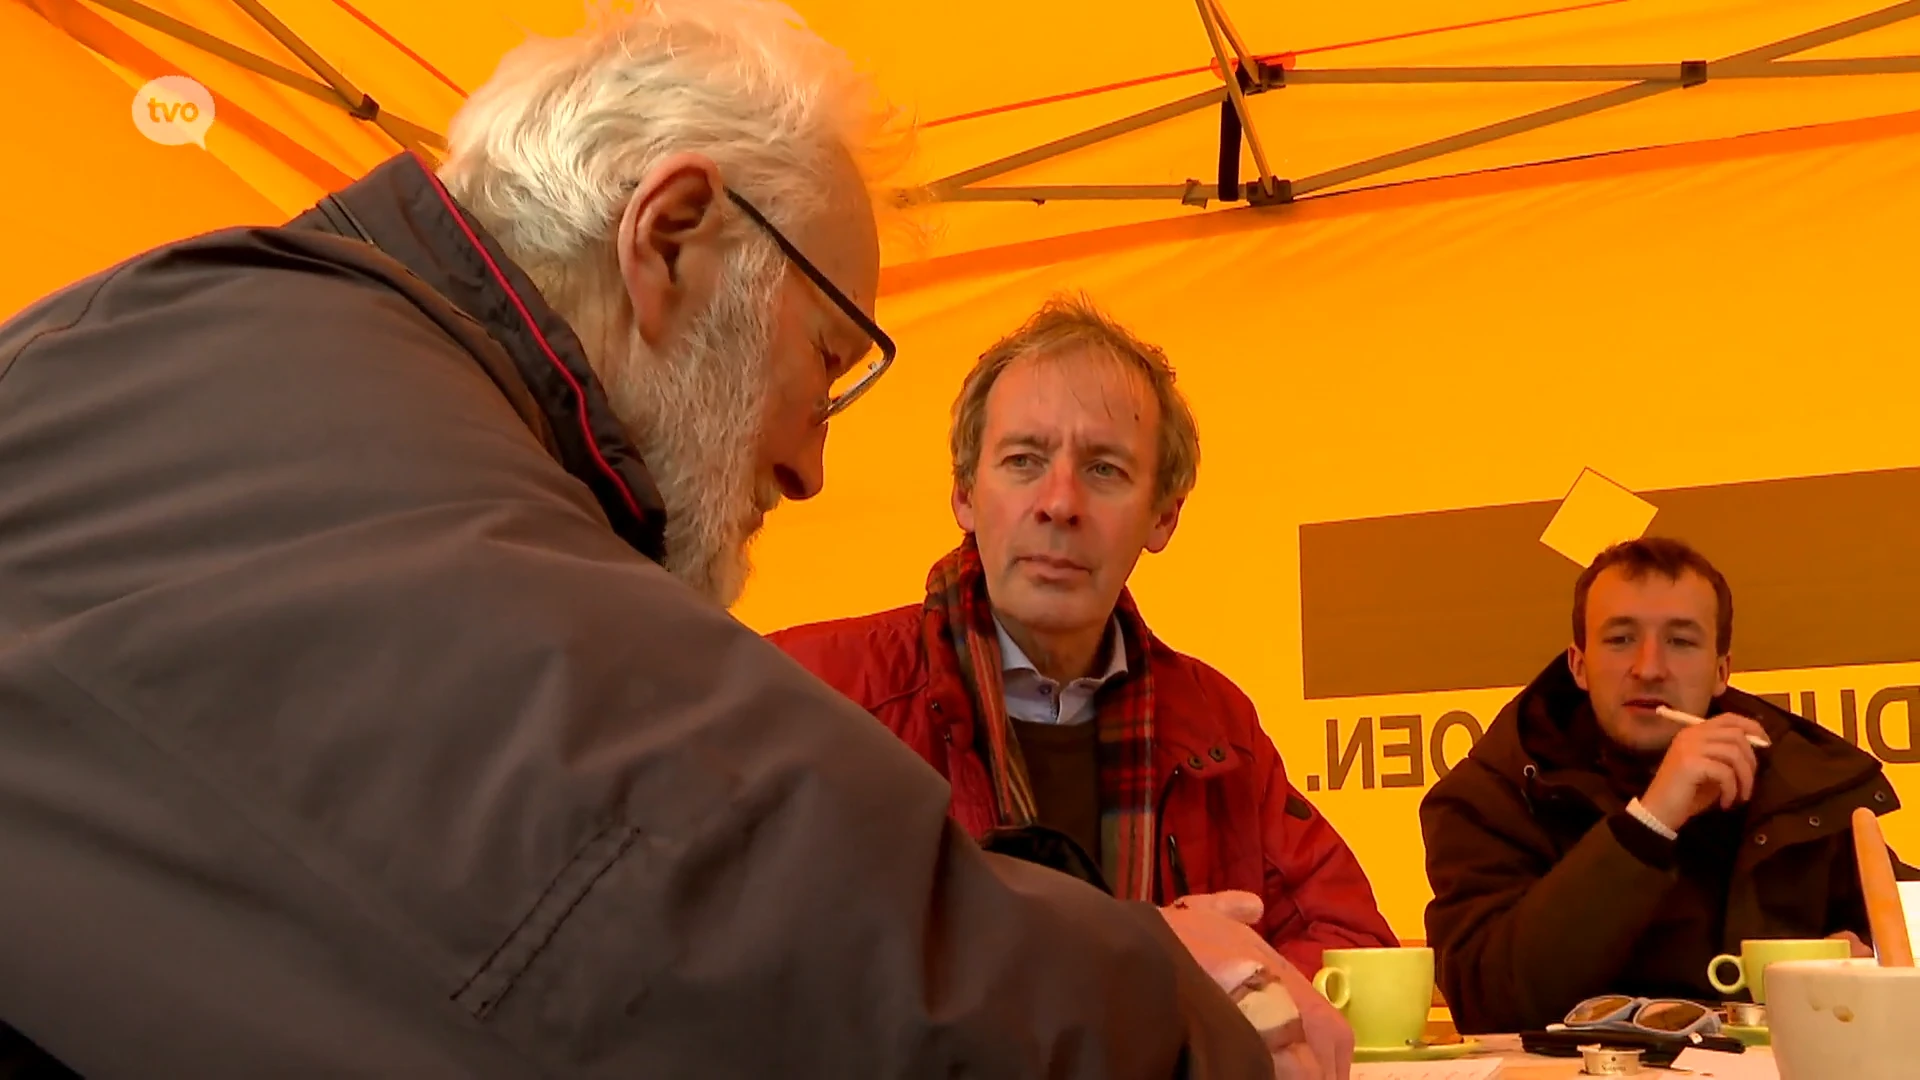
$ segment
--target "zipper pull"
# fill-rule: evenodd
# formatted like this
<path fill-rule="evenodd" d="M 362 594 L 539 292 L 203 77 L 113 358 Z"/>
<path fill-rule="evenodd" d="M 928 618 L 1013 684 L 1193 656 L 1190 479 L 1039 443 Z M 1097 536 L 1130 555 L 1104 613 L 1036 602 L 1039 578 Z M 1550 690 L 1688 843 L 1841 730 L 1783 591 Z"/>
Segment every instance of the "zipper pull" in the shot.
<path fill-rule="evenodd" d="M 1171 882 L 1175 893 L 1174 900 L 1190 894 L 1188 882 L 1175 836 L 1170 831 L 1166 837 L 1166 843 Z"/>

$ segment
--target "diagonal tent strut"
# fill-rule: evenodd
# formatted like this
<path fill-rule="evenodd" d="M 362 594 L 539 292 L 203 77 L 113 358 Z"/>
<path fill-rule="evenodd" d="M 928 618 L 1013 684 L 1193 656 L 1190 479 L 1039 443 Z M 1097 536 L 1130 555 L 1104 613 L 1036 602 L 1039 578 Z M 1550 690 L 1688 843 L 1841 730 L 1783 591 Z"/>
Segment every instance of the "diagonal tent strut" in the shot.
<path fill-rule="evenodd" d="M 1213 46 L 1227 85 L 941 179 L 902 201 L 998 202 L 1007 201 L 1174 199 L 1203 205 L 1208 198 L 1239 199 L 1223 168 L 1222 184 L 1062 185 L 979 186 L 980 182 L 1221 102 L 1234 109 L 1248 96 L 1294 84 L 1379 85 L 1383 84 L 1628 82 L 1626 86 L 1296 180 L 1277 180 L 1285 200 L 1622 105 L 1674 89 L 1691 87 L 1713 79 L 1770 79 L 1920 73 L 1920 56 L 1794 61 L 1785 57 L 1920 16 L 1920 0 L 1908 1 L 1716 60 L 1660 64 L 1421 67 L 1285 70 L 1269 66 L 1246 73 L 1238 83 L 1217 39 Z M 1265 180 L 1270 175 L 1256 146 L 1256 160 Z M 1240 120 L 1254 142 L 1244 109 Z M 1204 11 L 1217 0 L 1197 0 Z"/>
<path fill-rule="evenodd" d="M 322 58 L 285 24 L 264 7 L 260 0 L 233 0 L 236 4 L 281 44 L 321 77 L 351 115 L 357 119 L 374 123 L 404 149 L 432 160 L 428 154 L 384 116 L 377 101 L 354 86 L 345 75 Z"/>
<path fill-rule="evenodd" d="M 229 63 L 331 105 L 364 120 L 372 120 L 404 147 L 421 146 L 445 152 L 446 140 L 431 129 L 381 109 L 374 116 L 360 116 L 361 100 L 347 98 L 340 87 L 315 80 L 216 37 L 135 0 L 86 0 L 94 5 L 116 13 L 169 37 L 197 48 Z"/>
<path fill-rule="evenodd" d="M 970 185 L 1150 126 L 1226 101 L 1226 92 L 1223 88 L 1206 91 L 1015 154 L 982 165 L 934 182 L 925 190 L 935 199 L 951 198 L 969 189 Z M 910 197 L 902 201 L 929 201 Z"/>
<path fill-rule="evenodd" d="M 179 71 L 179 67 L 79 0 L 27 0 L 27 8 L 74 42 L 144 80 Z M 351 182 L 348 176 L 329 161 L 240 105 L 230 104 L 220 106 L 219 121 L 268 152 L 321 190 L 334 190 Z"/>
<path fill-rule="evenodd" d="M 1196 0 L 1201 20 L 1220 70 L 1226 74 L 1226 90 L 1239 127 L 1248 143 L 1260 174 L 1259 181 L 1263 193 L 1270 198 L 1277 196 L 1274 178 L 1247 104 L 1238 72 L 1247 68 L 1237 69 L 1228 62 L 1222 43 L 1222 30 L 1217 15 L 1219 10 L 1213 0 Z M 1258 64 L 1241 52 L 1241 64 Z M 1235 49 L 1244 48 L 1236 40 Z"/>
<path fill-rule="evenodd" d="M 1643 81 L 1554 107 L 1308 177 L 1294 183 L 1295 195 L 1302 195 L 1547 126 L 1591 114 L 1696 83 Z M 1888 8 L 1730 56 L 1705 65 L 1699 82 L 1712 78 L 1715 70 L 1730 71 L 1758 68 L 1783 57 L 1901 22 L 1920 14 L 1920 0 L 1907 0 Z"/>
<path fill-rule="evenodd" d="M 1226 11 L 1222 0 L 1206 0 L 1206 11 L 1203 16 L 1210 15 L 1213 23 L 1231 45 L 1242 70 L 1251 74 L 1257 84 L 1264 85 L 1264 63 L 1252 53 L 1246 42 L 1232 22 Z"/>

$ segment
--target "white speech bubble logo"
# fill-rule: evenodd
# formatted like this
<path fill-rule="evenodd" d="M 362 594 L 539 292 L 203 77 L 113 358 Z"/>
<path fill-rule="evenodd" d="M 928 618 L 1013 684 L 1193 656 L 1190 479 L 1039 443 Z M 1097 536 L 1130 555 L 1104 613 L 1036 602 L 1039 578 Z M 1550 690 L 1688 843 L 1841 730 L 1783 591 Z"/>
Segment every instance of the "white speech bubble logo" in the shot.
<path fill-rule="evenodd" d="M 215 101 L 205 86 L 186 76 L 170 75 L 150 80 L 138 90 L 132 103 L 131 113 L 134 124 L 143 136 L 158 144 L 173 146 L 192 144 L 205 148 L 205 137 L 215 118 Z"/>

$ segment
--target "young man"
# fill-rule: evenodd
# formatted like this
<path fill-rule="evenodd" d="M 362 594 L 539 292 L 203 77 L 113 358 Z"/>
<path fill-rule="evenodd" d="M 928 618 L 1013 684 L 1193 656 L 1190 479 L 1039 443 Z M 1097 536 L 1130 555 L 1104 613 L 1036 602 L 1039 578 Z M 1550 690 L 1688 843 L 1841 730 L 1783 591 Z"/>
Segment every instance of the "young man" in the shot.
<path fill-rule="evenodd" d="M 1153 637 L 1125 586 L 1141 552 L 1166 549 L 1197 475 L 1197 428 L 1165 357 L 1080 299 L 1057 298 L 983 356 L 966 380 L 954 408 L 952 509 L 966 539 L 930 572 L 925 601 L 870 616 L 791 629 L 773 636 L 791 655 L 872 712 L 950 780 L 954 815 L 975 837 L 1036 822 L 1071 837 L 1118 895 L 1168 904 L 1189 893 L 1249 892 L 1258 934 L 1302 973 L 1314 974 L 1327 947 L 1395 945 L 1359 863 L 1330 824 L 1295 791 L 1248 698 L 1222 674 Z"/>
<path fill-rule="evenodd" d="M 1425 916 L 1443 990 L 1462 1032 L 1513 1031 L 1559 1022 L 1582 999 L 1603 993 L 1719 1001 L 1706 975 L 1711 958 L 1748 938 L 1845 937 L 1861 954 L 1867 926 L 1852 849 L 1849 815 L 1860 806 L 1885 814 L 1898 804 L 1878 761 L 1819 726 L 1728 686 L 1733 608 L 1728 582 L 1704 557 L 1676 539 L 1648 538 L 1617 545 L 1596 557 L 1574 586 L 1572 645 L 1499 715 L 1465 762 L 1432 788 L 1421 806 L 1429 875 L 1435 896 Z M 1662 705 L 1707 720 L 1689 728 L 1656 714 Z"/>

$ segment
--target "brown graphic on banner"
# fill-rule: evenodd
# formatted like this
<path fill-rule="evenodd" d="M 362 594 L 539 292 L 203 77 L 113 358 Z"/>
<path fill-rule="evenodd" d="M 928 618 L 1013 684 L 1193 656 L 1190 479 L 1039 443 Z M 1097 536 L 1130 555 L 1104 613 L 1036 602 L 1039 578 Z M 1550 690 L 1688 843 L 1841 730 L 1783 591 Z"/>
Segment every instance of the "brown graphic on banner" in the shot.
<path fill-rule="evenodd" d="M 1304 688 L 1308 700 L 1521 686 L 1569 642 L 1572 589 L 1581 567 L 1541 541 L 1563 504 L 1539 502 L 1302 525 L 1300 537 Z M 1684 539 L 1707 555 L 1732 583 L 1735 600 L 1734 670 L 1776 671 L 1920 661 L 1920 467 L 1888 470 L 1638 492 L 1656 511 L 1644 533 Z"/>

